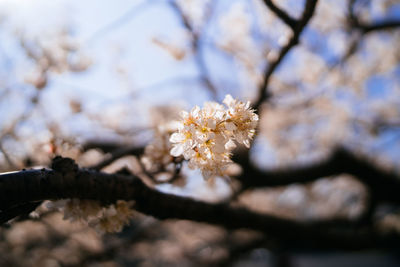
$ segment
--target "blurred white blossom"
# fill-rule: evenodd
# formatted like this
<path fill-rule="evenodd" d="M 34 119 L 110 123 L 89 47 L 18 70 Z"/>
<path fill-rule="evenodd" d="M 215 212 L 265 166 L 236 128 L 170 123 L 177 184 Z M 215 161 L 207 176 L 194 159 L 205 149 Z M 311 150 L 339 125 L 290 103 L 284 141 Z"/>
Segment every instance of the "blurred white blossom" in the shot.
<path fill-rule="evenodd" d="M 131 209 L 132 203 L 120 200 L 113 204 L 106 206 L 102 206 L 99 201 L 91 200 L 69 199 L 65 200 L 61 200 L 48 203 L 48 208 L 53 209 L 57 209 L 64 212 L 64 219 L 66 220 L 83 222 L 95 228 L 99 232 L 119 232 L 122 230 L 123 226 L 129 224 L 135 212 Z"/>

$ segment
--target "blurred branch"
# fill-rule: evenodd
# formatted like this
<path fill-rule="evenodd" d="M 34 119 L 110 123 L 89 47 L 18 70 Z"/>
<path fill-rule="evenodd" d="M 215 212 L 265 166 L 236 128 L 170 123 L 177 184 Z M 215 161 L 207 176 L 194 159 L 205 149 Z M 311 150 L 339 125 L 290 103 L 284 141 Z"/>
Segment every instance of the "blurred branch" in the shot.
<path fill-rule="evenodd" d="M 112 153 L 105 158 L 105 159 L 95 165 L 88 167 L 95 170 L 100 170 L 110 164 L 114 161 L 122 157 L 129 155 L 133 155 L 138 156 L 144 153 L 144 147 L 131 146 L 129 147 L 123 147 L 115 150 L 111 152 Z"/>
<path fill-rule="evenodd" d="M 381 21 L 373 23 L 369 23 L 361 22 L 357 16 L 356 12 L 355 11 L 355 5 L 356 1 L 354 0 L 350 0 L 348 3 L 348 19 L 350 27 L 355 28 L 359 30 L 364 34 L 366 34 L 374 31 L 381 30 L 391 29 L 393 28 L 400 27 L 400 20 L 396 19 L 391 19 L 383 21 Z"/>
<path fill-rule="evenodd" d="M 376 200 L 385 201 L 392 201 L 400 204 L 400 175 L 392 171 L 384 170 L 369 160 L 354 154 L 354 153 L 342 148 L 338 148 L 329 156 L 321 161 L 302 166 L 292 167 L 286 167 L 281 169 L 261 171 L 257 169 L 250 164 L 248 157 L 236 158 L 237 163 L 240 163 L 245 171 L 239 178 L 242 183 L 244 188 L 259 187 L 271 187 L 288 185 L 294 183 L 305 183 L 313 181 L 323 177 L 342 174 L 346 173 L 352 175 L 364 184 L 368 186 L 371 193 Z"/>
<path fill-rule="evenodd" d="M 361 43 L 362 36 L 359 34 L 357 34 L 350 42 L 347 47 L 346 52 L 337 60 L 332 64 L 329 67 L 330 71 L 339 65 L 343 64 L 346 61 L 353 55 L 357 52 Z"/>
<path fill-rule="evenodd" d="M 203 53 L 201 45 L 201 32 L 195 32 L 187 17 L 179 6 L 176 2 L 173 0 L 168 2 L 179 17 L 183 25 L 187 31 L 191 34 L 192 40 L 192 49 L 194 54 L 194 58 L 197 65 L 201 74 L 201 79 L 204 84 L 210 92 L 214 98 L 218 97 L 217 96 L 217 88 L 213 84 L 210 78 L 211 77 L 206 64 Z M 205 26 L 203 24 L 203 29 Z"/>
<path fill-rule="evenodd" d="M 359 29 L 364 33 L 369 33 L 373 31 L 381 30 L 385 30 L 395 28 L 400 27 L 400 20 L 390 20 L 386 21 L 378 22 L 372 24 L 362 23 L 359 22 L 355 25 L 354 26 Z"/>
<path fill-rule="evenodd" d="M 293 31 L 293 34 L 287 45 L 282 48 L 277 59 L 269 64 L 264 75 L 264 79 L 263 83 L 259 89 L 259 94 L 253 106 L 258 111 L 261 105 L 269 96 L 267 92 L 267 88 L 271 77 L 273 73 L 277 68 L 291 49 L 299 43 L 299 39 L 301 34 L 308 23 L 312 17 L 314 13 L 318 0 L 307 0 L 303 13 L 300 19 L 296 21 L 296 24 Z"/>
<path fill-rule="evenodd" d="M 347 10 L 348 16 L 348 20 L 350 25 L 355 24 L 356 24 L 358 20 L 355 13 L 355 8 L 356 0 L 349 0 L 348 3 Z"/>
<path fill-rule="evenodd" d="M 117 174 L 108 174 L 79 168 L 72 159 L 57 157 L 53 161 L 51 170 L 32 170 L 0 174 L 0 209 L 3 211 L 26 203 L 48 199 L 73 198 L 98 200 L 107 203 L 113 202 L 119 199 L 126 200 L 134 200 L 136 210 L 160 219 L 185 219 L 219 225 L 229 229 L 248 228 L 261 231 L 267 234 L 270 239 L 286 246 L 294 246 L 299 245 L 314 248 L 337 248 L 350 250 L 374 247 L 397 247 L 400 241 L 398 235 L 385 235 L 374 228 L 362 229 L 355 228 L 352 221 L 333 220 L 314 222 L 300 222 L 256 213 L 243 208 L 232 207 L 226 204 L 213 204 L 173 195 L 162 193 L 145 185 L 140 179 L 134 176 L 128 176 Z"/>
<path fill-rule="evenodd" d="M 291 27 L 293 31 L 295 30 L 297 22 L 296 19 L 293 18 L 289 15 L 283 10 L 276 6 L 272 1 L 273 0 L 264 0 L 264 2 L 272 12 L 273 12 L 281 19 L 290 27 Z"/>
<path fill-rule="evenodd" d="M 348 3 L 348 23 L 350 30 L 354 30 L 354 29 L 358 30 L 358 34 L 356 38 L 352 40 L 352 41 L 348 47 L 347 51 L 343 57 L 338 63 L 341 63 L 348 59 L 349 57 L 357 52 L 358 48 L 363 36 L 370 33 L 375 31 L 392 29 L 400 26 L 400 20 L 395 20 L 397 19 L 383 21 L 372 23 L 365 23 L 360 21 L 355 12 L 354 6 L 356 2 L 355 0 L 350 0 Z"/>

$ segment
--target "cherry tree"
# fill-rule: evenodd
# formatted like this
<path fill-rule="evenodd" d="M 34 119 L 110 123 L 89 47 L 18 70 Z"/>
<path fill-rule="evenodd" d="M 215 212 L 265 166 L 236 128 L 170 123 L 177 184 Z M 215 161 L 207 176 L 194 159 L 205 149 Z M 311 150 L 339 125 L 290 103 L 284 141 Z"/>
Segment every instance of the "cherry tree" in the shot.
<path fill-rule="evenodd" d="M 62 212 L 64 219 L 97 231 L 100 239 L 110 237 L 106 233 L 128 233 L 123 242 L 81 257 L 75 264 L 112 259 L 124 247 L 135 243 L 135 229 L 139 229 L 145 238 L 151 230 L 168 228 L 174 237 L 179 236 L 169 223 L 187 220 L 194 232 L 209 228 L 219 239 L 205 238 L 214 250 L 224 252 L 205 255 L 194 245 L 178 257 L 160 262 L 194 264 L 234 264 L 239 256 L 262 247 L 274 252 L 281 264 L 291 252 L 301 249 L 343 250 L 398 249 L 400 222 L 398 212 L 400 200 L 399 148 L 400 102 L 399 58 L 400 22 L 397 1 L 313 1 L 224 1 L 172 0 L 168 1 L 139 1 L 123 16 L 101 28 L 82 42 L 67 26 L 45 35 L 32 36 L 20 29 L 15 32 L 6 11 L 2 22 L 6 27 L 0 33 L 16 47 L 18 58 L 6 53 L 0 56 L 0 62 L 15 61 L 10 70 L 22 71 L 23 75 L 0 75 L 1 89 L 0 109 L 4 115 L 0 124 L 0 196 L 0 220 L 11 227 L 27 220 L 44 220 L 50 214 Z M 166 61 L 176 75 L 166 79 L 157 79 L 157 64 L 148 67 L 157 82 L 141 87 L 131 79 L 135 72 L 124 65 L 126 53 L 123 47 L 112 48 L 117 56 L 109 63 L 117 75 L 118 97 L 94 101 L 96 93 L 64 93 L 60 88 L 68 77 L 90 76 L 91 70 L 102 64 L 99 55 L 91 52 L 87 43 L 102 43 L 99 36 L 115 32 L 129 20 L 154 19 L 158 11 L 174 19 L 175 32 L 144 37 L 158 55 L 161 74 Z M 51 98 L 64 104 L 65 111 L 56 113 L 59 106 L 51 104 Z M 153 217 L 149 228 L 137 226 Z"/>

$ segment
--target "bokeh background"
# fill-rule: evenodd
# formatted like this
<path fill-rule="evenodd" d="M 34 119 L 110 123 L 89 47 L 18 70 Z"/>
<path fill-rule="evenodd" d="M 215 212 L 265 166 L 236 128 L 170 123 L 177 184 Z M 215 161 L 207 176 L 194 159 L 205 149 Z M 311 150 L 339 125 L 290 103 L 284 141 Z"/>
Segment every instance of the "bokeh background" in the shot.
<path fill-rule="evenodd" d="M 264 81 L 265 73 L 278 58 L 281 49 L 290 41 L 293 31 L 260 0 L 245 1 L 215 0 L 72 1 L 60 0 L 0 0 L 0 172 L 47 165 L 55 154 L 73 157 L 83 167 L 94 166 L 122 147 L 142 147 L 152 141 L 156 126 L 176 117 L 177 112 L 208 101 L 221 101 L 226 94 L 255 103 Z M 250 152 L 252 163 L 260 169 L 282 168 L 315 162 L 326 156 L 338 145 L 367 158 L 380 167 L 396 173 L 400 173 L 400 2 L 396 0 L 320 0 L 312 18 L 300 36 L 300 44 L 292 48 L 268 80 L 268 97 L 259 108 L 260 127 Z M 273 252 L 263 246 L 258 233 L 247 230 L 231 231 L 218 227 L 186 221 L 159 221 L 138 213 L 132 224 L 119 234 L 100 235 L 91 228 L 77 222 L 63 221 L 60 213 L 48 210 L 44 204 L 29 218 L 21 218 L 0 230 L 0 266 L 201 266 L 205 264 L 245 266 L 329 266 L 361 264 L 365 266 L 395 266 L 400 262 L 395 253 L 378 251 L 354 253 L 341 253 L 306 251 L 281 254 Z M 306 185 L 295 184 L 277 188 L 261 188 L 242 192 L 236 199 L 237 204 L 259 212 L 302 220 L 334 217 L 353 218 L 362 212 L 366 202 L 367 189 L 349 174 L 321 179 Z M 228 179 L 216 178 L 212 183 L 203 180 L 199 172 L 190 170 L 183 164 L 182 179 L 172 183 L 161 183 L 154 186 L 160 190 L 212 202 L 226 201 L 233 195 L 232 184 Z M 384 205 L 378 210 L 377 223 L 400 232 L 399 208 Z M 129 155 L 109 164 L 102 170 L 114 172 L 125 166 L 133 172 L 138 168 L 138 156 Z M 294 18 L 301 17 L 305 1 L 272 1 Z M 389 21 L 394 23 L 391 27 L 365 28 Z"/>

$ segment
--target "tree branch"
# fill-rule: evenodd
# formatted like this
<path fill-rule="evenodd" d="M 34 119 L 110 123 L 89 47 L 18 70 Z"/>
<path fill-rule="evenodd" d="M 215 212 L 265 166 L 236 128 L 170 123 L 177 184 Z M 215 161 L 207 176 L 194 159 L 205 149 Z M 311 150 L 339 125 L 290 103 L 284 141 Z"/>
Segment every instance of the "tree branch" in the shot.
<path fill-rule="evenodd" d="M 2 210 L 0 212 L 0 225 L 5 223 L 10 220 L 18 216 L 26 216 L 37 208 L 37 207 L 43 202 L 40 201 L 36 202 L 31 202 L 12 207 L 13 208 Z"/>
<path fill-rule="evenodd" d="M 348 5 L 348 14 L 347 18 L 348 24 L 350 31 L 356 30 L 356 34 L 353 38 L 348 46 L 347 50 L 342 57 L 332 64 L 330 67 L 330 70 L 340 64 L 342 64 L 353 55 L 358 51 L 360 44 L 362 40 L 365 35 L 375 31 L 382 30 L 391 29 L 400 26 L 400 20 L 389 20 L 370 24 L 366 23 L 361 23 L 355 13 L 354 7 L 356 0 L 349 0 Z"/>
<path fill-rule="evenodd" d="M 288 185 L 294 183 L 305 183 L 313 181 L 323 177 L 342 174 L 346 173 L 355 176 L 359 181 L 368 186 L 371 193 L 377 200 L 386 201 L 392 201 L 400 204 L 400 175 L 396 173 L 385 170 L 374 165 L 371 161 L 356 155 L 349 151 L 342 148 L 338 148 L 329 156 L 321 161 L 309 165 L 293 167 L 286 167 L 282 169 L 263 171 L 257 169 L 249 162 L 248 157 L 238 158 L 235 159 L 237 163 L 241 164 L 245 172 L 239 178 L 242 183 L 244 188 L 259 187 L 271 187 Z"/>
<path fill-rule="evenodd" d="M 325 222 L 299 222 L 267 215 L 263 215 L 241 208 L 232 207 L 226 204 L 212 204 L 173 195 L 162 193 L 145 185 L 140 179 L 134 176 L 127 176 L 116 174 L 109 174 L 83 169 L 79 169 L 72 159 L 57 157 L 53 161 L 52 170 L 45 169 L 39 170 L 32 170 L 0 174 L 0 209 L 4 210 L 15 207 L 21 204 L 49 199 L 69 198 L 90 199 L 98 200 L 107 203 L 113 202 L 119 199 L 135 201 L 135 209 L 146 214 L 162 219 L 184 219 L 220 225 L 228 229 L 247 228 L 262 231 L 268 235 L 271 240 L 279 241 L 283 244 L 300 244 L 312 247 L 327 248 L 356 249 L 380 246 L 397 246 L 399 241 L 397 236 L 384 236 L 375 231 L 371 232 L 353 228 L 342 231 L 339 226 L 352 226 L 351 220 L 342 222 L 336 220 Z"/>
<path fill-rule="evenodd" d="M 90 168 L 96 170 L 100 170 L 110 164 L 117 159 L 129 155 L 133 155 L 138 156 L 143 154 L 144 152 L 144 147 L 130 146 L 132 147 L 123 147 L 112 151 L 110 155 L 100 162 L 92 166 L 90 166 Z"/>
<path fill-rule="evenodd" d="M 362 23 L 359 22 L 353 26 L 359 29 L 365 34 L 375 31 L 380 30 L 384 30 L 391 29 L 395 28 L 400 27 L 400 20 L 390 20 L 386 21 L 378 22 L 372 24 Z"/>
<path fill-rule="evenodd" d="M 270 64 L 266 70 L 264 77 L 264 81 L 259 90 L 259 94 L 256 101 L 253 106 L 258 111 L 261 105 L 269 96 L 267 93 L 267 88 L 271 77 L 273 73 L 291 49 L 299 43 L 299 38 L 302 32 L 312 17 L 314 13 L 316 6 L 318 0 L 307 0 L 303 13 L 301 17 L 297 22 L 294 28 L 293 35 L 287 45 L 282 48 L 277 59 Z"/>
<path fill-rule="evenodd" d="M 295 30 L 297 21 L 289 15 L 283 10 L 276 6 L 272 1 L 273 0 L 264 0 L 264 2 L 272 12 L 273 12 L 290 27 L 293 29 L 291 30 Z"/>
<path fill-rule="evenodd" d="M 400 27 L 400 20 L 396 19 L 389 20 L 372 23 L 365 23 L 360 21 L 355 12 L 355 10 L 354 6 L 356 1 L 354 0 L 350 0 L 348 3 L 348 20 L 350 27 L 352 27 L 358 29 L 364 34 L 366 34 L 374 31 L 381 30 L 391 29 L 393 28 Z"/>

